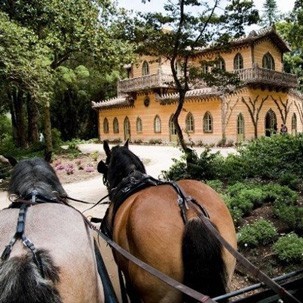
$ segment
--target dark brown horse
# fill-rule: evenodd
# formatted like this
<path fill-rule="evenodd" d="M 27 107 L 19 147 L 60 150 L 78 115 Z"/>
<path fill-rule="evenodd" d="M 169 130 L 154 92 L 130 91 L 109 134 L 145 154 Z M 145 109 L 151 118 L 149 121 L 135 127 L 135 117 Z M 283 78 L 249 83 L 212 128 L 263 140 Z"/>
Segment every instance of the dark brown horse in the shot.
<path fill-rule="evenodd" d="M 116 242 L 133 255 L 176 280 L 200 292 L 212 297 L 225 293 L 232 276 L 235 265 L 235 260 L 197 216 L 197 209 L 210 220 L 223 238 L 236 248 L 236 234 L 231 216 L 225 204 L 217 193 L 204 183 L 192 180 L 182 180 L 176 183 L 160 182 L 146 175 L 144 166 L 140 159 L 128 149 L 128 142 L 123 146 L 115 146 L 110 150 L 108 143 L 104 141 L 104 147 L 107 157 L 105 162 L 101 161 L 98 165 L 99 172 L 103 173 L 108 189 L 111 202 L 103 222 L 103 230 L 109 234 Z M 126 259 L 114 251 L 115 260 L 125 276 L 126 280 L 128 295 L 132 302 L 158 303 L 171 302 L 193 302 L 190 298 L 186 298 L 177 290 L 172 288 Z"/>
<path fill-rule="evenodd" d="M 104 288 L 98 273 L 97 265 L 98 259 L 94 246 L 94 237 L 81 214 L 74 209 L 64 204 L 61 197 L 66 195 L 53 169 L 45 160 L 37 158 L 15 162 L 9 187 L 9 193 L 14 201 L 9 208 L 0 210 L 0 303 L 82 303 L 105 302 Z"/>

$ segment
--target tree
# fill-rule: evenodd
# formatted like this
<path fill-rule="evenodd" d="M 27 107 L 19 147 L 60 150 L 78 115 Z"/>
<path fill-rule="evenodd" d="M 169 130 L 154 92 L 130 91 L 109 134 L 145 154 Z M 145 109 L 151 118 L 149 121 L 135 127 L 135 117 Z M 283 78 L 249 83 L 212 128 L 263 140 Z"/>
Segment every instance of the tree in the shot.
<path fill-rule="evenodd" d="M 264 26 L 272 26 L 280 19 L 278 10 L 276 2 L 276 0 L 266 0 L 263 5 L 263 13 L 261 19 L 262 20 L 261 24 Z"/>
<path fill-rule="evenodd" d="M 52 76 L 51 71 L 48 66 L 50 62 L 49 58 L 49 52 L 48 48 L 38 43 L 38 37 L 30 30 L 25 28 L 10 20 L 8 16 L 4 13 L 0 12 L 0 26 L 1 30 L 0 39 L 0 73 L 3 98 L 11 112 L 14 136 L 17 146 L 22 147 L 26 147 L 28 143 L 26 133 L 26 109 L 24 104 L 28 105 L 29 112 L 35 110 L 33 102 L 48 99 L 50 92 L 50 88 L 52 84 Z"/>
<path fill-rule="evenodd" d="M 94 64 L 100 68 L 104 75 L 111 72 L 112 67 L 121 67 L 126 62 L 130 60 L 131 47 L 129 43 L 115 38 L 116 34 L 114 30 L 118 28 L 113 25 L 118 19 L 116 12 L 110 0 L 91 1 L 81 0 L 59 0 L 7 1 L 9 0 L 0 2 L 0 10 L 5 11 L 8 15 L 10 20 L 22 27 L 32 31 L 38 37 L 37 42 L 45 47 L 49 50 L 48 58 L 51 58 L 47 67 L 54 71 L 59 67 L 69 63 L 69 61 L 76 60 L 79 55 L 89 57 Z M 45 115 L 45 138 L 48 151 L 52 149 L 51 142 L 51 127 L 49 110 L 52 99 L 50 98 L 44 103 Z"/>
<path fill-rule="evenodd" d="M 225 1 L 215 0 L 210 5 L 209 1 L 185 0 L 178 1 L 168 1 L 164 6 L 164 13 L 155 13 L 139 14 L 134 33 L 134 37 L 138 44 L 137 52 L 140 54 L 151 55 L 157 57 L 163 57 L 169 60 L 174 82 L 170 83 L 171 87 L 177 90 L 179 98 L 176 110 L 173 119 L 176 129 L 181 147 L 188 154 L 192 153 L 187 147 L 178 120 L 185 100 L 186 94 L 190 89 L 190 85 L 198 78 L 205 80 L 210 84 L 222 83 L 222 78 L 228 80 L 223 83 L 230 89 L 229 84 L 234 84 L 235 79 L 233 76 L 231 81 L 229 75 L 218 68 L 214 68 L 211 80 L 209 75 L 198 73 L 198 69 L 193 67 L 190 60 L 199 48 L 209 47 L 211 42 L 212 47 L 227 48 L 232 37 L 238 37 L 244 34 L 244 26 L 255 23 L 258 19 L 258 12 L 253 7 L 253 1 L 245 1 L 235 0 L 224 8 L 221 8 Z M 181 75 L 177 70 L 177 61 L 181 66 Z M 212 62 L 214 67 L 217 62 Z"/>

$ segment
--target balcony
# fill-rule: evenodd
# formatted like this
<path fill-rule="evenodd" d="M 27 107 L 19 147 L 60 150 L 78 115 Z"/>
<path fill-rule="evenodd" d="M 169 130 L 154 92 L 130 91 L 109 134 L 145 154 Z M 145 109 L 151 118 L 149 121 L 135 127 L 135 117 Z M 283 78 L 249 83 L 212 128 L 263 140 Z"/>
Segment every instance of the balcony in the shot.
<path fill-rule="evenodd" d="M 160 88 L 166 88 L 173 87 L 173 76 L 168 74 L 164 74 L 161 70 L 157 74 L 153 74 L 140 77 L 122 80 L 121 79 L 118 83 L 118 95 L 120 94 L 133 92 L 151 89 Z"/>
<path fill-rule="evenodd" d="M 289 89 L 292 88 L 297 88 L 298 84 L 296 75 L 276 71 L 257 67 L 252 67 L 254 68 L 245 69 L 237 71 L 238 74 L 241 81 L 245 84 L 259 86 L 269 86 Z"/>
<path fill-rule="evenodd" d="M 252 68 L 244 69 L 237 71 L 240 79 L 244 85 L 252 85 L 260 87 L 266 86 L 284 89 L 296 88 L 298 84 L 297 79 L 295 75 L 257 67 Z M 128 93 L 147 90 L 149 89 L 164 88 L 174 87 L 173 83 L 173 76 L 169 74 L 164 74 L 161 70 L 156 74 L 148 75 L 140 77 L 122 80 L 118 81 L 118 95 Z M 199 85 L 195 84 L 194 87 L 197 88 L 205 88 L 206 86 L 202 80 Z"/>

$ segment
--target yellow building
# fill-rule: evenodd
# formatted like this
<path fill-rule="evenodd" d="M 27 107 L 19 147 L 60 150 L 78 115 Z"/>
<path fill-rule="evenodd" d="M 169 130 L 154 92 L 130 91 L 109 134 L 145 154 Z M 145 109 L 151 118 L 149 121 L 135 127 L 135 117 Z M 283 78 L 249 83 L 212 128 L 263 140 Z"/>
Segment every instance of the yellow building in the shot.
<path fill-rule="evenodd" d="M 206 49 L 199 52 L 192 58 L 192 62 L 197 65 L 220 57 L 219 66 L 227 71 L 237 73 L 243 84 L 231 93 L 223 93 L 218 88 L 206 86 L 203 81 L 187 92 L 185 103 L 179 119 L 180 125 L 184 132 L 185 141 L 200 144 L 219 144 L 224 137 L 227 143 L 237 143 L 262 136 L 268 136 L 279 131 L 282 124 L 286 125 L 289 133 L 295 134 L 303 131 L 303 97 L 297 90 L 297 76 L 283 72 L 283 54 L 291 50 L 273 28 L 252 32 L 247 36 L 233 41 L 229 50 L 222 51 L 211 49 Z M 118 81 L 118 97 L 98 102 L 93 102 L 92 107 L 99 112 L 99 135 L 101 140 L 122 141 L 128 138 L 133 142 L 142 142 L 153 143 L 158 142 L 167 143 L 176 141 L 176 134 L 172 119 L 178 100 L 178 94 L 168 86 L 172 79 L 169 62 L 160 58 L 155 58 L 143 56 L 135 63 L 127 67 L 128 78 Z M 207 72 L 206 65 L 201 67 Z"/>

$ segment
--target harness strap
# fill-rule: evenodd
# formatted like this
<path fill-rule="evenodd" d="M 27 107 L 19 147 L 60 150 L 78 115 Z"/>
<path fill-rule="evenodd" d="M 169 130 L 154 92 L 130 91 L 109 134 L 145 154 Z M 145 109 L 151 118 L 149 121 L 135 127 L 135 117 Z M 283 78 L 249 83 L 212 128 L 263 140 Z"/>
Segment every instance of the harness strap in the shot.
<path fill-rule="evenodd" d="M 94 248 L 96 259 L 98 272 L 100 276 L 103 286 L 104 291 L 105 303 L 116 303 L 119 301 L 118 300 L 114 291 L 114 289 L 109 277 L 104 261 L 100 252 L 98 248 L 97 247 L 96 241 L 94 239 Z"/>
<path fill-rule="evenodd" d="M 1 260 L 4 261 L 8 259 L 11 253 L 13 247 L 17 240 L 21 240 L 25 247 L 26 247 L 32 252 L 33 258 L 34 263 L 36 264 L 40 271 L 41 275 L 43 278 L 45 277 L 43 269 L 42 261 L 40 257 L 37 253 L 37 251 L 33 243 L 26 237 L 24 233 L 25 229 L 26 215 L 28 208 L 31 204 L 27 203 L 22 203 L 24 204 L 21 204 L 19 212 L 17 221 L 17 225 L 15 234 L 9 243 L 5 248 L 1 256 Z M 36 205 L 36 198 L 37 194 L 34 190 L 31 202 Z"/>

